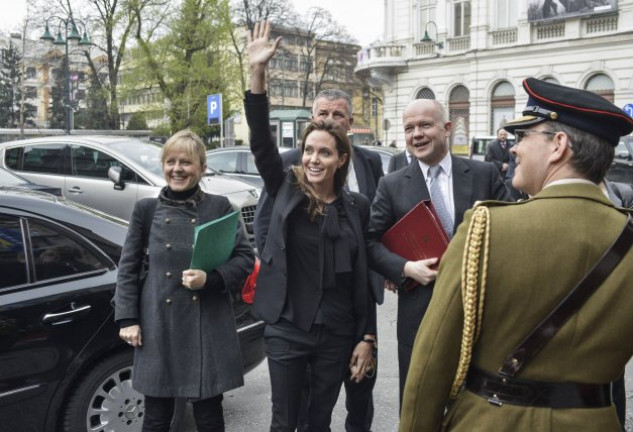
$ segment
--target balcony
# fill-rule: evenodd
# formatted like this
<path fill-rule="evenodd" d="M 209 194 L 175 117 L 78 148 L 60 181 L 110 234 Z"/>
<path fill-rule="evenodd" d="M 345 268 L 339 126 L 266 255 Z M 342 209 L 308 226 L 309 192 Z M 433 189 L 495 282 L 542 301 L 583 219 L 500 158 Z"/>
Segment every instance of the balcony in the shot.
<path fill-rule="evenodd" d="M 388 76 L 405 71 L 407 68 L 407 64 L 406 60 L 407 56 L 405 50 L 406 46 L 403 44 L 385 44 L 383 45 L 374 45 L 368 48 L 361 49 L 358 54 L 358 63 L 355 69 L 356 74 L 363 77 L 374 77 L 377 75 L 384 76 Z"/>

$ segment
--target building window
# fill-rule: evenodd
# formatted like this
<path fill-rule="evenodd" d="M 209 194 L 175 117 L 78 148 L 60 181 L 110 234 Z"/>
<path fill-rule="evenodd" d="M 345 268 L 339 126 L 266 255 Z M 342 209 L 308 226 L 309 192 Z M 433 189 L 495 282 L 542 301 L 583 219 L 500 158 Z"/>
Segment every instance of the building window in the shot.
<path fill-rule="evenodd" d="M 593 92 L 603 97 L 607 100 L 613 103 L 614 101 L 614 84 L 611 78 L 604 74 L 595 74 L 588 79 L 585 85 L 585 89 Z"/>
<path fill-rule="evenodd" d="M 27 99 L 37 99 L 37 89 L 36 87 L 28 86 L 27 88 L 26 86 L 26 91 L 25 95 Z"/>
<path fill-rule="evenodd" d="M 470 4 L 470 0 L 453 0 L 453 36 L 455 37 L 466 36 L 470 34 L 471 12 Z"/>
<path fill-rule="evenodd" d="M 496 4 L 497 6 L 494 11 L 495 15 L 494 21 L 496 29 L 501 29 L 515 27 L 517 26 L 518 14 L 518 4 L 520 3 L 515 0 L 496 0 Z"/>
<path fill-rule="evenodd" d="M 502 127 L 515 116 L 515 89 L 508 81 L 502 81 L 495 86 L 492 92 L 491 99 L 491 124 L 489 133 L 492 135 L 496 134 L 496 130 L 501 127 Z"/>
<path fill-rule="evenodd" d="M 298 93 L 297 82 L 295 81 L 289 80 L 285 80 L 283 84 L 283 95 L 286 97 L 298 97 Z"/>
<path fill-rule="evenodd" d="M 433 91 L 431 89 L 427 88 L 423 88 L 417 92 L 415 99 L 435 99 L 435 95 Z"/>
<path fill-rule="evenodd" d="M 299 66 L 299 70 L 302 72 L 306 72 L 309 70 L 312 63 L 310 57 L 302 55 L 300 61 Z"/>
<path fill-rule="evenodd" d="M 558 85 L 559 83 L 557 79 L 553 77 L 545 77 L 541 79 L 543 80 L 542 81 L 553 84 L 557 84 Z"/>
<path fill-rule="evenodd" d="M 458 85 L 450 92 L 449 101 L 449 119 L 452 123 L 451 143 L 454 149 L 458 146 L 463 146 L 460 153 L 467 153 L 468 143 L 469 117 L 469 91 L 464 85 Z"/>
<path fill-rule="evenodd" d="M 281 80 L 270 80 L 269 87 L 269 92 L 272 98 L 273 97 L 277 97 L 282 96 L 283 90 L 283 86 Z"/>
<path fill-rule="evenodd" d="M 307 98 L 313 98 L 314 96 L 314 83 L 308 82 L 307 84 L 307 88 L 305 85 L 305 81 L 300 81 L 299 84 L 299 97 L 303 97 L 304 95 L 304 88 L 308 89 L 307 90 Z"/>
<path fill-rule="evenodd" d="M 32 79 L 36 78 L 36 69 L 33 67 L 27 67 L 26 70 L 26 78 L 28 79 Z"/>

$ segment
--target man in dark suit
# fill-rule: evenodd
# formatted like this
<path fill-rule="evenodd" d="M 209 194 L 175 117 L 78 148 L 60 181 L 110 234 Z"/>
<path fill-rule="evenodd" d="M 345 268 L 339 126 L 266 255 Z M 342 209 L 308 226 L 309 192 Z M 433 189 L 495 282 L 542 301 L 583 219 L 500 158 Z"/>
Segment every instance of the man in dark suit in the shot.
<path fill-rule="evenodd" d="M 500 127 L 497 131 L 497 139 L 490 142 L 486 148 L 485 161 L 494 163 L 493 164 L 497 167 L 503 178 L 505 178 L 509 167 L 510 159 L 510 146 L 507 140 L 508 136 L 507 131 Z"/>
<path fill-rule="evenodd" d="M 379 240 L 385 232 L 422 200 L 427 200 L 431 198 L 438 213 L 440 206 L 444 209 L 452 228 L 447 229 L 449 237 L 462 221 L 464 213 L 478 200 L 511 200 L 508 191 L 496 168 L 488 163 L 454 156 L 449 153 L 448 139 L 452 124 L 446 120 L 444 108 L 437 100 L 419 99 L 410 103 L 404 111 L 403 118 L 406 142 L 417 162 L 384 177 L 379 183 L 371 210 L 368 244 L 368 254 L 371 267 L 399 286 L 397 327 L 401 400 L 416 333 L 430 300 L 437 271 L 431 268 L 436 264 L 437 258 L 415 261 L 409 261 L 385 248 Z M 404 290 L 402 282 L 409 277 L 420 284 L 410 291 Z M 437 188 L 431 182 L 437 182 Z M 439 191 L 431 195 L 430 191 Z M 431 167 L 433 174 L 428 174 Z"/>
<path fill-rule="evenodd" d="M 410 164 L 414 158 L 408 148 L 403 151 L 395 154 L 390 158 L 388 169 L 388 173 L 396 171 Z"/>
<path fill-rule="evenodd" d="M 375 372 L 372 378 L 367 378 L 359 383 L 352 382 L 349 377 L 345 379 L 347 416 L 346 421 L 346 432 L 369 432 L 373 418 L 373 399 L 372 394 L 376 379 Z M 350 191 L 359 192 L 367 197 L 370 201 L 374 199 L 377 185 L 379 180 L 383 175 L 381 158 L 377 153 L 353 145 L 353 154 L 346 186 Z M 316 97 L 313 104 L 312 115 L 312 121 L 330 118 L 337 122 L 344 130 L 349 130 L 353 122 L 352 102 L 350 96 L 341 90 L 333 89 L 328 89 L 320 92 Z M 254 224 L 256 244 L 258 250 L 263 250 L 267 234 L 261 227 L 269 225 L 264 222 L 269 219 L 272 211 L 272 203 L 264 189 L 260 198 Z M 370 272 L 369 279 L 373 298 L 379 305 L 384 300 L 383 279 L 378 274 Z M 299 163 L 301 156 L 300 149 L 295 149 L 282 154 L 282 158 L 286 167 Z M 360 342 L 355 349 L 366 349 L 370 348 L 369 344 Z M 300 420 L 300 431 L 309 426 Z"/>

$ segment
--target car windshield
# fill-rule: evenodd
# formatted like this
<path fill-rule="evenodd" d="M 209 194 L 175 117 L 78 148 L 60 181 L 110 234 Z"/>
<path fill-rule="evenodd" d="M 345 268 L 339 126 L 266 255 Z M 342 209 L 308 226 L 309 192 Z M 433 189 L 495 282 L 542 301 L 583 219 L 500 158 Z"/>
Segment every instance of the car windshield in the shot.
<path fill-rule="evenodd" d="M 620 141 L 618 145 L 615 150 L 615 156 L 619 158 L 626 158 L 630 157 L 628 149 L 624 141 Z"/>
<path fill-rule="evenodd" d="M 117 152 L 125 156 L 138 164 L 150 172 L 161 177 L 162 177 L 161 157 L 162 145 L 153 142 L 140 140 L 135 140 L 131 141 L 122 141 L 111 144 L 110 147 Z"/>

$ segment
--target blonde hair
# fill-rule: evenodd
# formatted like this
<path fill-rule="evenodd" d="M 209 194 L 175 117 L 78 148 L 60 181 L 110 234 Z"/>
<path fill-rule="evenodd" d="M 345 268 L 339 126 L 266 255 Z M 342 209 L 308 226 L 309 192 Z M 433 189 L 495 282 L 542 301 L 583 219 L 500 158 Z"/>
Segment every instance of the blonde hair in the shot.
<path fill-rule="evenodd" d="M 195 160 L 198 160 L 202 169 L 206 166 L 206 148 L 201 138 L 191 130 L 186 129 L 175 133 L 168 139 L 163 147 L 161 157 L 161 163 L 164 164 L 167 155 L 173 152 L 183 151 L 184 152 Z"/>

